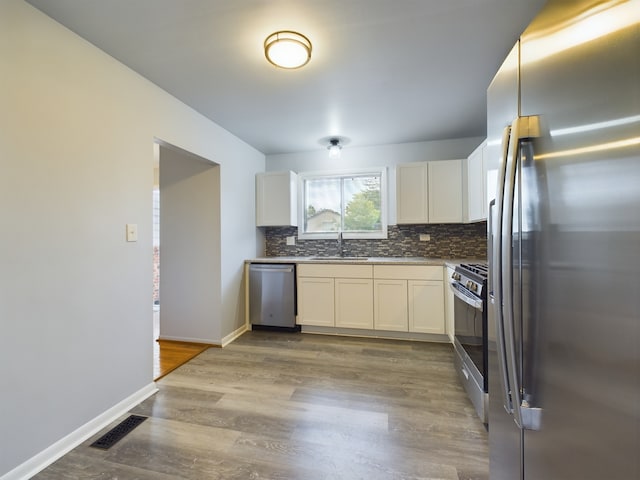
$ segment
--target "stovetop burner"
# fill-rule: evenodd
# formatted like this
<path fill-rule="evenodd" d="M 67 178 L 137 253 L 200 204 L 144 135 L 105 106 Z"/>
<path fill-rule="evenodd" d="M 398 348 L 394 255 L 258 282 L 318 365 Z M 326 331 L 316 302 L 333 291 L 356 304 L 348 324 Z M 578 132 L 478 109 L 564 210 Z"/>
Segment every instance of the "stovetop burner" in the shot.
<path fill-rule="evenodd" d="M 488 276 L 488 265 L 481 263 L 470 263 L 466 264 L 460 264 L 455 270 L 463 273 L 470 274 L 470 276 L 478 276 L 480 281 L 486 280 Z"/>
<path fill-rule="evenodd" d="M 470 263 L 466 264 L 460 264 L 456 267 L 453 275 L 452 276 L 453 281 L 462 288 L 466 289 L 470 293 L 480 298 L 486 298 L 486 292 L 488 273 L 488 268 L 487 264 L 481 263 Z"/>

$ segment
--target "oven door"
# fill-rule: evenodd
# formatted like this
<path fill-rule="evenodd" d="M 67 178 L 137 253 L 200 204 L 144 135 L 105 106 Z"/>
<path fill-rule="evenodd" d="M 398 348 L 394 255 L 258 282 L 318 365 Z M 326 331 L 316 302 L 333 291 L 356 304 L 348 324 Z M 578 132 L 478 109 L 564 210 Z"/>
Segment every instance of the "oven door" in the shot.
<path fill-rule="evenodd" d="M 451 283 L 450 287 L 454 294 L 454 329 L 455 365 L 461 381 L 481 420 L 486 424 L 487 420 L 486 416 L 488 399 L 487 394 L 486 357 L 485 338 L 486 324 L 483 300 L 469 291 L 463 286 L 457 283 Z"/>
<path fill-rule="evenodd" d="M 462 345 L 483 345 L 483 301 L 459 283 L 453 283 L 449 284 L 454 294 L 454 326 L 455 336 Z"/>

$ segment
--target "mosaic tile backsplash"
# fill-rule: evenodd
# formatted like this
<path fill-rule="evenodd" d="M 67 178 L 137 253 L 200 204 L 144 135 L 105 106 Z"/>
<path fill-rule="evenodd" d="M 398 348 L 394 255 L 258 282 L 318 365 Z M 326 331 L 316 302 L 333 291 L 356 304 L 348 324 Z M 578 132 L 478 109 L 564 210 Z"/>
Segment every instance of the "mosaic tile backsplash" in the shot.
<path fill-rule="evenodd" d="M 366 240 L 344 239 L 342 248 L 344 256 L 395 257 L 412 257 L 416 256 L 447 259 L 460 258 L 470 258 L 487 259 L 486 221 L 469 224 L 393 225 L 388 226 L 388 239 Z M 297 227 L 267 227 L 265 230 L 266 256 L 329 256 L 338 254 L 337 240 L 301 240 L 297 238 Z M 286 236 L 296 236 L 296 246 L 286 246 Z M 430 241 L 424 242 L 419 241 L 419 234 L 430 234 Z"/>

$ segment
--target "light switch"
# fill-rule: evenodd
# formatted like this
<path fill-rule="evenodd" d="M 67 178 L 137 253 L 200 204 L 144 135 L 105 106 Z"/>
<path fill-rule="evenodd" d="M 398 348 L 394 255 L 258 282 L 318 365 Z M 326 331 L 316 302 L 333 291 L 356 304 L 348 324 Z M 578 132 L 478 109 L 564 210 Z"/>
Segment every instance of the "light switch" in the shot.
<path fill-rule="evenodd" d="M 286 239 L 286 245 L 290 246 L 294 246 L 296 244 L 295 241 L 296 236 L 287 236 Z"/>
<path fill-rule="evenodd" d="M 129 242 L 135 242 L 138 240 L 137 225 L 138 224 L 126 224 L 126 241 Z"/>
<path fill-rule="evenodd" d="M 430 240 L 430 234 L 420 234 L 419 236 L 419 240 L 425 242 L 431 241 Z"/>

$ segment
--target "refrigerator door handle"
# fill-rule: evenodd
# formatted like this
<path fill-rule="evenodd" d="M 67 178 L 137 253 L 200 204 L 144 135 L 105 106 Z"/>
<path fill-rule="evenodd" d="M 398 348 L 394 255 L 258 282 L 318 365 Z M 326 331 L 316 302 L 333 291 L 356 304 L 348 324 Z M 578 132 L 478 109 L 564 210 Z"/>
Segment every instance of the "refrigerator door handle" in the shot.
<path fill-rule="evenodd" d="M 504 184 L 501 231 L 501 257 L 502 299 L 503 321 L 505 340 L 505 358 L 510 387 L 510 393 L 513 416 L 518 427 L 522 428 L 522 421 L 520 408 L 521 402 L 521 395 L 518 375 L 514 328 L 512 262 L 513 249 L 512 245 L 513 211 L 515 184 L 516 165 L 519 147 L 519 117 L 512 123 L 506 158 L 504 172 Z"/>
<path fill-rule="evenodd" d="M 515 186 L 516 166 L 519 153 L 520 141 L 540 136 L 540 117 L 534 116 L 517 118 L 511 125 L 511 132 L 505 165 L 502 231 L 501 241 L 502 245 L 501 259 L 503 307 L 505 339 L 505 353 L 507 368 L 511 389 L 510 389 L 514 420 L 520 428 L 536 430 L 540 428 L 541 418 L 541 410 L 537 408 L 531 408 L 526 401 L 523 401 L 517 366 L 517 361 L 515 339 L 515 321 L 513 308 L 513 281 L 512 277 L 513 267 L 512 235 L 513 223 L 513 210 Z"/>
<path fill-rule="evenodd" d="M 489 214 L 490 241 L 489 250 L 489 263 L 491 267 L 489 294 L 491 300 L 495 306 L 493 310 L 495 318 L 497 356 L 503 406 L 510 415 L 513 409 L 510 393 L 510 384 L 506 361 L 506 351 L 504 335 L 503 301 L 501 279 L 501 235 L 503 196 L 504 176 L 511 126 L 506 126 L 503 132 L 502 143 L 502 154 L 496 199 L 490 203 Z"/>
<path fill-rule="evenodd" d="M 540 430 L 542 422 L 542 408 L 530 407 L 526 401 L 523 401 L 522 405 L 520 406 L 522 422 L 522 428 L 529 430 Z"/>

